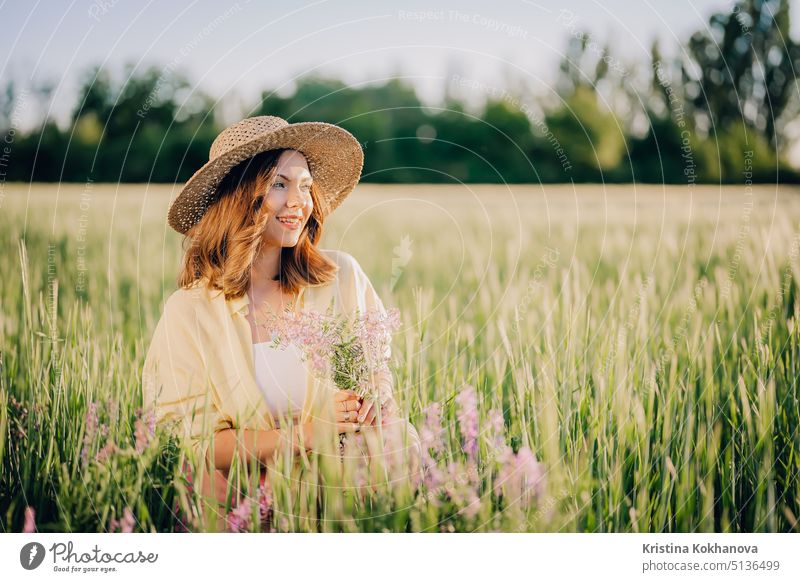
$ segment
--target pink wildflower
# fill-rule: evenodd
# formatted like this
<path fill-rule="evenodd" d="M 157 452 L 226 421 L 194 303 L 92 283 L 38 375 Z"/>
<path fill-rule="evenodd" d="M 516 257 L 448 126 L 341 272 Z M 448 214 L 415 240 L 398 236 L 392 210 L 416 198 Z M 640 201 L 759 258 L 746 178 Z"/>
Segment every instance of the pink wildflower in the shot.
<path fill-rule="evenodd" d="M 510 501 L 519 499 L 525 504 L 534 499 L 538 499 L 543 495 L 545 483 L 545 475 L 542 467 L 528 447 L 522 446 L 515 456 L 509 446 L 502 457 L 503 466 L 494 484 L 494 492 L 499 495 L 503 490 L 507 490 Z"/>
<path fill-rule="evenodd" d="M 460 514 L 470 517 L 474 516 L 480 509 L 480 498 L 478 494 L 480 483 L 476 465 L 473 460 L 469 460 L 466 465 L 456 461 L 449 462 L 446 467 L 447 476 L 444 485 L 444 490 L 448 497 Z"/>
<path fill-rule="evenodd" d="M 297 313 L 271 314 L 267 317 L 267 324 L 273 331 L 273 343 L 278 347 L 293 343 L 301 349 L 304 359 L 310 362 L 313 371 L 323 377 L 333 371 L 338 383 L 348 383 L 348 389 L 352 386 L 363 395 L 372 392 L 373 374 L 388 370 L 388 361 L 391 353 L 390 344 L 392 331 L 399 327 L 399 310 L 395 308 L 385 311 L 371 310 L 362 315 L 356 314 L 350 317 L 327 315 L 314 311 L 301 311 Z"/>
<path fill-rule="evenodd" d="M 457 416 L 461 433 L 463 440 L 462 449 L 469 457 L 474 458 L 478 450 L 478 420 L 477 397 L 474 386 L 466 385 L 456 397 L 456 401 L 460 407 Z"/>
<path fill-rule="evenodd" d="M 227 526 L 229 531 L 239 533 L 249 531 L 251 524 L 251 519 L 252 513 L 251 502 L 249 498 L 244 498 L 238 505 L 227 514 Z"/>
<path fill-rule="evenodd" d="M 259 517 L 262 528 L 268 524 L 271 509 L 272 499 L 272 492 L 270 486 L 266 483 L 262 483 L 259 487 Z"/>
<path fill-rule="evenodd" d="M 122 528 L 122 533 L 129 533 L 133 531 L 135 524 L 135 519 L 131 511 L 128 507 L 125 507 L 123 514 L 123 518 L 121 526 Z"/>
<path fill-rule="evenodd" d="M 441 406 L 437 401 L 428 405 L 425 409 L 425 421 L 420 431 L 420 441 L 422 452 L 422 466 L 424 483 L 427 488 L 431 490 L 438 488 L 444 481 L 443 474 L 437 465 L 437 461 L 431 454 L 440 454 L 444 451 L 443 435 L 444 431 L 441 420 Z"/>
<path fill-rule="evenodd" d="M 119 528 L 121 533 L 132 533 L 136 523 L 135 518 L 130 508 L 126 506 L 123 512 L 123 516 L 121 520 L 113 518 L 110 521 L 110 532 L 114 532 Z"/>
<path fill-rule="evenodd" d="M 463 506 L 458 511 L 458 513 L 468 518 L 475 517 L 479 512 L 481 507 L 480 502 L 480 498 L 474 488 L 465 488 L 465 497 Z"/>
<path fill-rule="evenodd" d="M 392 333 L 400 327 L 400 317 L 398 308 L 392 308 L 384 312 L 377 310 L 371 310 L 366 312 L 363 317 L 357 318 L 354 324 L 354 332 L 361 344 L 368 362 L 374 367 L 380 367 L 383 362 L 391 356 L 390 346 Z"/>
<path fill-rule="evenodd" d="M 532 496 L 540 499 L 544 493 L 545 479 L 545 475 L 542 465 L 537 461 L 535 455 L 528 447 L 524 446 L 519 449 L 517 456 L 517 464 L 518 468 L 521 472 L 523 481 L 522 488 L 524 497 Z"/>
<path fill-rule="evenodd" d="M 87 464 L 89 451 L 93 444 L 98 422 L 97 406 L 95 402 L 88 403 L 89 404 L 85 418 L 85 430 L 83 447 L 81 453 L 81 458 L 84 468 Z"/>
<path fill-rule="evenodd" d="M 440 453 L 444 451 L 443 433 L 444 431 L 441 419 L 441 404 L 438 402 L 434 402 L 425 407 L 425 421 L 420 432 L 420 440 L 426 452 L 431 451 L 435 453 Z"/>
<path fill-rule="evenodd" d="M 146 449 L 155 433 L 155 413 L 150 409 L 146 414 L 135 421 L 135 432 L 136 452 L 141 453 Z"/>
<path fill-rule="evenodd" d="M 105 461 L 111 454 L 117 451 L 117 447 L 113 441 L 108 441 L 98 452 L 95 458 L 96 461 L 101 462 Z"/>
<path fill-rule="evenodd" d="M 28 505 L 25 510 L 25 515 L 24 524 L 23 528 L 22 533 L 31 533 L 36 532 L 35 517 L 36 513 L 34 508 Z"/>

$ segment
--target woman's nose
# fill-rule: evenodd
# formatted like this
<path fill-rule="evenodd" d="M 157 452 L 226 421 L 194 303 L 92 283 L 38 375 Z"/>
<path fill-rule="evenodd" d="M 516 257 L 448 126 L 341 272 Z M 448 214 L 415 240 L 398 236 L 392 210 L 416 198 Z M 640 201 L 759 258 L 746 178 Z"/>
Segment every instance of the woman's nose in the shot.
<path fill-rule="evenodd" d="M 301 207 L 305 205 L 305 200 L 303 194 L 298 186 L 295 186 L 290 189 L 289 195 L 287 201 L 287 206 L 294 207 L 298 206 Z"/>

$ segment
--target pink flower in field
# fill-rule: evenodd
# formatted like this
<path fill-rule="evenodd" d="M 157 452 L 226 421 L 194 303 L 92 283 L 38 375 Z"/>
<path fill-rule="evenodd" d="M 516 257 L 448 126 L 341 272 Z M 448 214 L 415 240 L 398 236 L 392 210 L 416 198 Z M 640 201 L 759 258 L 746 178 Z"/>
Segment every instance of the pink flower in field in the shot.
<path fill-rule="evenodd" d="M 477 397 L 475 388 L 467 384 L 455 398 L 459 408 L 457 416 L 463 441 L 462 449 L 468 456 L 473 458 L 477 455 L 478 447 L 478 420 Z"/>
<path fill-rule="evenodd" d="M 359 339 L 367 360 L 372 367 L 379 367 L 390 355 L 391 334 L 400 327 L 400 316 L 398 308 L 392 308 L 384 312 L 377 310 L 367 311 L 364 316 L 356 319 L 354 327 L 355 336 Z"/>
<path fill-rule="evenodd" d="M 123 513 L 123 517 L 121 526 L 122 530 L 122 533 L 129 533 L 133 531 L 135 524 L 135 519 L 130 509 L 126 507 Z"/>
<path fill-rule="evenodd" d="M 446 476 L 443 487 L 444 491 L 452 504 L 458 509 L 458 513 L 467 517 L 473 517 L 480 509 L 480 498 L 479 494 L 480 482 L 476 464 L 473 460 L 468 460 L 466 464 L 456 461 L 449 462 L 446 467 Z"/>
<path fill-rule="evenodd" d="M 273 343 L 277 347 L 293 343 L 301 349 L 304 359 L 310 362 L 313 371 L 322 377 L 332 372 L 339 388 L 354 389 L 364 396 L 373 391 L 374 374 L 386 372 L 391 351 L 390 344 L 392 331 L 399 327 L 399 310 L 395 308 L 386 311 L 370 310 L 363 315 L 324 315 L 315 311 L 302 311 L 295 313 L 269 314 L 265 325 L 272 330 L 274 335 Z"/>
<path fill-rule="evenodd" d="M 146 449 L 155 433 L 155 416 L 154 411 L 149 410 L 141 417 L 135 421 L 135 434 L 136 450 L 139 454 Z"/>
<path fill-rule="evenodd" d="M 502 459 L 503 466 L 494 484 L 494 490 L 496 494 L 505 494 L 512 503 L 519 499 L 525 504 L 534 499 L 540 499 L 544 492 L 545 477 L 543 468 L 529 448 L 524 446 L 514 455 L 509 446 Z"/>
<path fill-rule="evenodd" d="M 85 418 L 85 427 L 83 447 L 81 453 L 82 464 L 85 468 L 88 462 L 89 449 L 92 447 L 98 425 L 98 421 L 97 406 L 95 402 L 90 402 L 87 411 Z"/>
<path fill-rule="evenodd" d="M 136 522 L 135 518 L 130 508 L 126 506 L 124 509 L 122 519 L 118 520 L 114 518 L 111 519 L 109 529 L 110 533 L 114 533 L 119 527 L 121 533 L 129 533 L 133 532 Z"/>
<path fill-rule="evenodd" d="M 539 498 L 544 494 L 545 480 L 545 475 L 542 465 L 537 461 L 535 455 L 528 447 L 524 446 L 519 449 L 517 456 L 517 465 L 522 474 L 522 487 L 524 496 L 531 496 Z"/>
<path fill-rule="evenodd" d="M 429 491 L 434 491 L 437 489 L 444 483 L 445 479 L 443 471 L 434 463 L 427 465 L 423 465 L 423 482 Z"/>
<path fill-rule="evenodd" d="M 443 453 L 444 449 L 443 435 L 444 431 L 441 419 L 441 405 L 437 402 L 433 402 L 424 408 L 425 420 L 419 434 L 422 453 L 422 462 L 423 482 L 430 491 L 439 487 L 444 481 L 443 474 L 437 465 L 437 461 L 432 455 Z"/>
<path fill-rule="evenodd" d="M 443 435 L 444 431 L 441 419 L 441 406 L 439 402 L 434 402 L 425 407 L 425 420 L 422 428 L 420 432 L 420 437 L 421 443 L 426 454 L 430 451 L 436 453 L 440 453 L 444 451 Z"/>
<path fill-rule="evenodd" d="M 479 512 L 481 507 L 480 502 L 480 498 L 475 490 L 471 488 L 465 488 L 465 494 L 464 505 L 458 511 L 458 513 L 468 518 L 475 517 Z"/>
<path fill-rule="evenodd" d="M 240 500 L 234 508 L 230 511 L 226 517 L 226 523 L 228 531 L 235 532 L 247 532 L 251 530 L 252 524 L 252 514 L 255 502 L 258 507 L 258 516 L 260 531 L 265 532 L 271 531 L 270 522 L 270 518 L 272 511 L 272 505 L 273 497 L 272 490 L 269 483 L 262 474 L 262 480 L 259 486 L 256 500 L 248 496 Z"/>
<path fill-rule="evenodd" d="M 314 311 L 301 311 L 297 313 L 276 314 L 271 312 L 267 317 L 266 325 L 273 330 L 274 337 L 273 342 L 276 347 L 285 347 L 292 343 L 298 346 L 306 357 L 310 360 L 313 370 L 320 374 L 325 372 L 336 339 L 335 330 L 326 323 L 323 315 Z"/>
<path fill-rule="evenodd" d="M 444 473 L 443 486 L 444 491 L 449 498 L 456 501 L 458 500 L 458 492 L 457 488 L 458 482 L 458 476 L 460 473 L 460 464 L 454 461 L 452 461 L 446 464 Z"/>
<path fill-rule="evenodd" d="M 31 533 L 36 532 L 35 517 L 36 513 L 34 508 L 28 505 L 25 510 L 25 515 L 24 524 L 23 528 L 22 533 Z"/>
<path fill-rule="evenodd" d="M 145 419 L 147 424 L 148 432 L 151 437 L 155 435 L 156 417 L 155 410 L 151 409 L 145 414 Z"/>
<path fill-rule="evenodd" d="M 251 526 L 251 519 L 252 513 L 251 502 L 249 498 L 244 498 L 237 506 L 228 513 L 226 521 L 227 521 L 227 527 L 229 531 L 239 533 L 249 531 Z"/>
<path fill-rule="evenodd" d="M 95 458 L 96 461 L 101 462 L 105 461 L 111 454 L 117 451 L 117 447 L 113 441 L 108 441 L 98 452 Z"/>
<path fill-rule="evenodd" d="M 262 483 L 259 488 L 259 516 L 262 529 L 268 524 L 272 501 L 272 491 L 268 484 Z"/>

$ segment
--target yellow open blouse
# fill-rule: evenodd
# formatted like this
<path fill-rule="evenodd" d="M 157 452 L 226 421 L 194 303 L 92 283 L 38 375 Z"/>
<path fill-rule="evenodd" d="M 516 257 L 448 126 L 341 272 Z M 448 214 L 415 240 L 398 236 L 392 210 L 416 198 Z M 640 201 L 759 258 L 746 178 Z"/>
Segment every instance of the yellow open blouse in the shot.
<path fill-rule="evenodd" d="M 191 288 L 175 290 L 166 301 L 162 315 L 155 329 L 143 368 L 142 384 L 145 407 L 155 406 L 157 422 L 177 420 L 199 459 L 205 459 L 210 444 L 208 433 L 230 428 L 270 430 L 277 426 L 256 380 L 250 325 L 246 319 L 249 308 L 248 294 L 227 301 L 221 290 L 208 289 L 204 281 L 198 281 Z M 331 283 L 301 288 L 296 309 L 314 310 L 324 314 L 333 306 L 333 314 L 352 314 L 357 309 L 362 313 L 375 309 L 386 311 L 373 286 L 355 258 L 344 251 L 319 249 L 339 266 L 336 278 Z M 308 383 L 300 422 L 306 422 L 318 414 L 320 389 L 331 389 L 332 383 L 318 382 L 307 361 Z M 377 382 L 380 392 L 394 407 L 392 374 L 388 371 L 378 374 Z M 419 438 L 415 429 L 409 424 L 409 436 L 418 446 Z"/>

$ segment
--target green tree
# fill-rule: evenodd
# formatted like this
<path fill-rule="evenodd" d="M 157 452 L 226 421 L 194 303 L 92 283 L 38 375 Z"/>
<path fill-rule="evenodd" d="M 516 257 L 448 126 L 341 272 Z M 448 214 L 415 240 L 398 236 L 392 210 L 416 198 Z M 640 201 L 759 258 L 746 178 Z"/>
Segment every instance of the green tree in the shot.
<path fill-rule="evenodd" d="M 787 0 L 739 0 L 729 13 L 715 13 L 710 17 L 708 30 L 702 30 L 693 34 L 688 43 L 688 56 L 682 69 L 688 100 L 692 106 L 700 127 L 711 131 L 722 132 L 733 124 L 742 123 L 763 135 L 776 147 L 781 128 L 776 122 L 786 107 L 792 95 L 796 72 L 800 66 L 800 46 L 789 36 L 790 22 L 789 6 Z"/>

